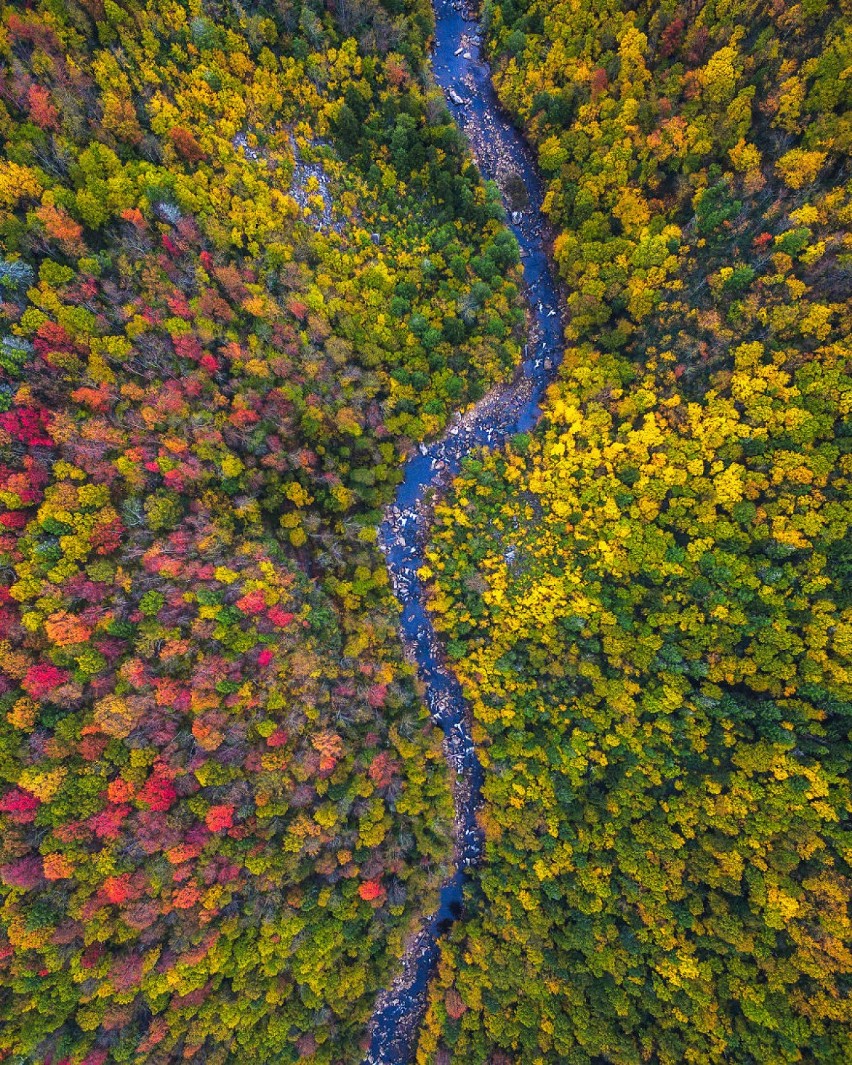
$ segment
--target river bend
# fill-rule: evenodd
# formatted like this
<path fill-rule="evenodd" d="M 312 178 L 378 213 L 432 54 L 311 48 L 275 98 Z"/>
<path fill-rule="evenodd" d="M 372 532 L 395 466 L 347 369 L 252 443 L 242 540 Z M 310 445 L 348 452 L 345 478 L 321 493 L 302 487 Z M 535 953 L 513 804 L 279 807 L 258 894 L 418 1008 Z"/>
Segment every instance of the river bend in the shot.
<path fill-rule="evenodd" d="M 436 23 L 432 70 L 460 127 L 466 135 L 482 176 L 499 184 L 518 245 L 532 321 L 524 359 L 511 383 L 494 389 L 468 413 L 454 418 L 443 437 L 430 445 L 422 445 L 406 463 L 403 480 L 379 530 L 379 543 L 385 555 L 393 588 L 402 608 L 401 626 L 403 642 L 416 662 L 431 716 L 444 733 L 445 752 L 455 777 L 456 833 L 455 873 L 441 890 L 439 908 L 423 925 L 408 947 L 399 977 L 379 996 L 370 1027 L 370 1048 L 364 1065 L 406 1065 L 413 1055 L 418 1028 L 425 1010 L 428 980 L 437 962 L 440 936 L 460 913 L 467 870 L 481 859 L 484 844 L 476 819 L 484 774 L 472 740 L 470 711 L 456 678 L 445 665 L 437 636 L 426 610 L 424 588 L 416 572 L 423 566 L 428 509 L 423 503 L 428 489 L 443 489 L 459 471 L 462 459 L 478 446 L 493 447 L 536 425 L 542 393 L 555 376 L 562 356 L 563 325 L 557 286 L 546 247 L 541 207 L 545 190 L 530 147 L 500 109 L 483 54 L 480 25 L 461 0 L 433 0 Z"/>

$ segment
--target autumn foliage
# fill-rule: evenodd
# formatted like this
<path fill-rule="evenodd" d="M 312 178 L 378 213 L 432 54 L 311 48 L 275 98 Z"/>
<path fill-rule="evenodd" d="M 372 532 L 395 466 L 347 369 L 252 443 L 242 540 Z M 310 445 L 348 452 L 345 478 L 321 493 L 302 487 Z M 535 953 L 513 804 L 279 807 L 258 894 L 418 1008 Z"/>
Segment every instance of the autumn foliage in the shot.
<path fill-rule="evenodd" d="M 837 5 L 590 3 L 490 5 L 489 32 L 500 94 L 530 133 L 549 181 L 546 209 L 557 231 L 554 249 L 571 315 L 564 369 L 545 399 L 540 427 L 497 452 L 472 456 L 434 521 L 432 612 L 472 703 L 487 771 L 482 821 L 488 848 L 464 917 L 444 948 L 417 1060 L 563 1062 L 845 1062 L 852 1032 L 849 828 L 852 695 L 851 323 L 848 300 L 849 92 L 835 76 L 848 60 L 849 10 Z"/>
<path fill-rule="evenodd" d="M 431 730 L 397 637 L 397 609 L 374 538 L 382 506 L 392 498 L 404 453 L 515 365 L 522 321 L 513 247 L 493 189 L 484 188 L 453 125 L 424 78 L 426 8 L 390 11 L 369 2 L 338 16 L 308 5 L 46 2 L 4 7 L 0 37 L 0 564 L 0 1059 L 38 1062 L 357 1061 L 377 991 L 389 983 L 408 931 L 435 899 L 451 862 L 450 796 L 439 740 Z"/>

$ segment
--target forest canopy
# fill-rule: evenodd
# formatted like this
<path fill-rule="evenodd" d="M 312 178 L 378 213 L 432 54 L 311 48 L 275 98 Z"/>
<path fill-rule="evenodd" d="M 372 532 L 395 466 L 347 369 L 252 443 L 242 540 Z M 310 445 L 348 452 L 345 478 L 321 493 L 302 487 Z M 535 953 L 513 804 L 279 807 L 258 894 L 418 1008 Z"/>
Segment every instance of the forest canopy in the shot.
<path fill-rule="evenodd" d="M 495 185 L 484 183 L 427 67 L 433 16 L 427 0 L 30 0 L 0 8 L 0 999 L 0 1061 L 77 1065 L 361 1061 L 377 993 L 390 984 L 412 934 L 453 868 L 453 804 L 441 741 L 405 652 L 377 530 L 410 453 L 516 370 L 526 338 L 520 257 Z M 416 1056 L 425 1065 L 847 1062 L 852 1018 L 850 774 L 852 730 L 850 188 L 852 13 L 847 0 L 485 0 L 482 29 L 500 101 L 531 141 L 547 185 L 543 214 L 565 302 L 566 353 L 535 430 L 470 457 L 434 511 L 422 580 L 433 621 L 468 699 L 485 780 L 480 818 L 486 856 L 468 878 L 464 913 L 444 938 Z"/>
<path fill-rule="evenodd" d="M 488 846 L 463 918 L 445 944 L 419 1049 L 418 1061 L 512 1062 L 846 1062 L 852 1023 L 850 784 L 852 725 L 850 219 L 850 10 L 831 3 L 549 3 L 490 0 L 484 10 L 500 99 L 532 138 L 549 185 L 545 204 L 570 317 L 561 379 L 549 389 L 538 431 L 468 460 L 432 528 L 430 609 L 472 706 L 486 773 L 482 816 Z"/>
<path fill-rule="evenodd" d="M 423 64 L 431 10 L 422 4 L 299 5 L 97 0 L 5 5 L 0 26 L 0 575 L 0 1061 L 85 1062 L 359 1061 L 376 993 L 388 984 L 415 920 L 432 906 L 450 867 L 452 806 L 443 756 L 397 636 L 397 608 L 375 540 L 381 509 L 392 497 L 404 454 L 513 368 L 523 319 L 498 199 L 481 181 Z"/>

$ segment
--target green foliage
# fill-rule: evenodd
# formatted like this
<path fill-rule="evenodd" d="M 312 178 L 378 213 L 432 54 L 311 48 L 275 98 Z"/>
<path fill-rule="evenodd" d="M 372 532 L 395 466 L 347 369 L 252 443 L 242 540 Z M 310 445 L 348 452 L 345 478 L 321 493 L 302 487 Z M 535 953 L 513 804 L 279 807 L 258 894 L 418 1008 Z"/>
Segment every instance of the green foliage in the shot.
<path fill-rule="evenodd" d="M 838 431 L 850 413 L 849 347 L 845 342 L 824 345 L 808 363 L 753 342 L 734 349 L 731 370 L 716 377 L 703 403 L 685 403 L 671 389 L 671 372 L 646 369 L 630 389 L 590 387 L 591 352 L 575 353 L 544 411 L 550 427 L 523 446 L 468 462 L 450 501 L 438 507 L 429 567 L 438 576 L 431 605 L 473 707 L 487 767 L 483 821 L 489 845 L 470 911 L 447 945 L 423 1047 L 434 1048 L 441 1037 L 468 1061 L 502 1048 L 550 1060 L 633 1060 L 649 1045 L 660 1060 L 794 1061 L 802 1051 L 821 1061 L 842 1062 L 850 1021 L 843 997 L 852 970 L 846 902 L 852 877 L 847 858 L 852 700 L 852 625 L 844 560 L 852 521 L 850 437 Z M 454 987 L 467 1007 L 461 1031 L 442 1022 L 438 1003 Z"/>
<path fill-rule="evenodd" d="M 563 374 L 546 396 L 540 428 L 529 437 L 468 459 L 448 499 L 435 509 L 430 609 L 472 706 L 486 771 L 482 816 L 487 856 L 442 953 L 417 1060 L 585 1062 L 846 1062 L 852 1023 L 849 828 L 852 811 L 852 617 L 849 594 L 852 378 L 846 246 L 850 214 L 848 85 L 830 92 L 820 73 L 849 47 L 848 11 L 828 4 L 773 11 L 761 4 L 530 4 L 490 3 L 489 34 L 501 97 L 531 134 L 550 183 L 545 206 L 559 232 L 554 245 L 572 316 Z M 567 89 L 574 106 L 553 106 Z"/>
<path fill-rule="evenodd" d="M 0 191 L 0 582 L 0 1059 L 106 1062 L 358 1061 L 375 996 L 390 981 L 405 940 L 451 868 L 451 799 L 439 737 L 430 727 L 397 637 L 398 610 L 373 533 L 406 451 L 513 369 L 521 347 L 515 246 L 424 72 L 428 10 L 424 3 L 322 7 L 295 4 L 43 3 L 5 7 L 0 40 L 2 75 Z"/>

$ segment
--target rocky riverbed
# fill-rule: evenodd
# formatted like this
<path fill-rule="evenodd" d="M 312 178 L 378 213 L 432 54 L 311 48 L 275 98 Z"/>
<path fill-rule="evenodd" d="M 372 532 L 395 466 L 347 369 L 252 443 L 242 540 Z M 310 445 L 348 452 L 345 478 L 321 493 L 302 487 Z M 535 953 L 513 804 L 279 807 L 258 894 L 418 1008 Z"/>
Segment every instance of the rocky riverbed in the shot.
<path fill-rule="evenodd" d="M 394 591 L 402 607 L 401 636 L 426 688 L 426 701 L 434 722 L 443 730 L 446 757 L 453 771 L 456 836 L 454 876 L 442 887 L 438 911 L 426 919 L 407 945 L 399 976 L 379 997 L 370 1028 L 370 1048 L 364 1065 L 405 1065 L 413 1056 L 417 1033 L 426 1005 L 428 982 L 438 960 L 440 937 L 463 910 L 465 882 L 470 868 L 481 860 L 485 846 L 477 820 L 484 774 L 473 743 L 471 713 L 458 682 L 446 664 L 439 641 L 426 609 L 425 590 L 417 572 L 425 563 L 425 545 L 433 497 L 449 485 L 466 455 L 481 447 L 493 448 L 536 425 L 542 393 L 555 376 L 562 356 L 563 324 L 558 289 L 547 251 L 546 228 L 540 211 L 545 191 L 532 154 L 522 135 L 501 112 L 482 51 L 482 36 L 474 15 L 462 0 L 435 0 L 436 32 L 433 53 L 433 72 L 461 129 L 466 133 L 483 178 L 497 182 L 519 247 L 530 312 L 530 329 L 522 363 L 510 384 L 497 386 L 469 411 L 455 417 L 440 440 L 420 447 L 409 459 L 394 504 L 388 508 L 379 535 Z"/>

